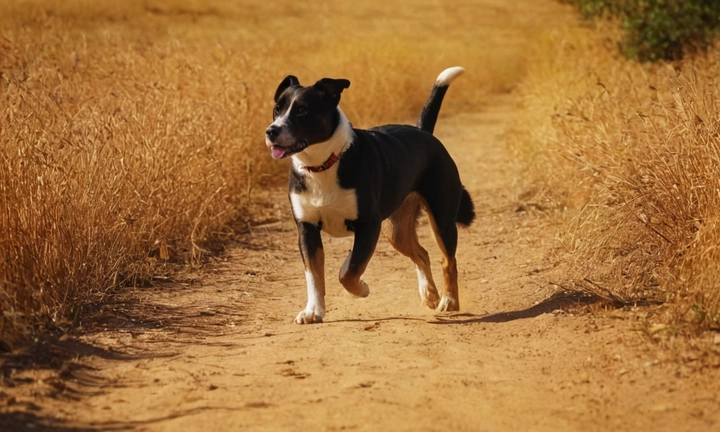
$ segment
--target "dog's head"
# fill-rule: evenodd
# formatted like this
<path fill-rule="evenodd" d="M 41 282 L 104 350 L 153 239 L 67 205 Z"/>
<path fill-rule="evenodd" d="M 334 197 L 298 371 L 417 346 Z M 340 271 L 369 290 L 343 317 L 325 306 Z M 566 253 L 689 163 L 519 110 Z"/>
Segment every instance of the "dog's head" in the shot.
<path fill-rule="evenodd" d="M 274 99 L 273 122 L 266 130 L 266 143 L 270 150 L 273 158 L 280 159 L 302 151 L 310 145 L 326 141 L 331 138 L 339 122 L 338 105 L 342 91 L 350 86 L 350 82 L 345 79 L 337 79 L 323 78 L 311 86 L 305 87 L 301 86 L 297 78 L 291 75 L 286 77 L 277 88 Z"/>

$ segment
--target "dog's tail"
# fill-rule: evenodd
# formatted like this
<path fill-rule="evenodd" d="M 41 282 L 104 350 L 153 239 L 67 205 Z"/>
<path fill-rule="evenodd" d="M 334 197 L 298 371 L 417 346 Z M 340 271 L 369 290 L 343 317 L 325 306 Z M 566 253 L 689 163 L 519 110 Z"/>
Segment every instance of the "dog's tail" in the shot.
<path fill-rule="evenodd" d="M 433 133 L 434 129 L 443 100 L 449 86 L 458 76 L 465 72 L 464 68 L 460 67 L 452 67 L 443 71 L 437 78 L 430 95 L 423 108 L 417 123 L 418 128 L 429 133 Z"/>
<path fill-rule="evenodd" d="M 472 223 L 475 218 L 474 204 L 473 203 L 471 197 L 465 188 L 463 187 L 457 218 L 457 223 L 463 226 L 468 226 Z"/>

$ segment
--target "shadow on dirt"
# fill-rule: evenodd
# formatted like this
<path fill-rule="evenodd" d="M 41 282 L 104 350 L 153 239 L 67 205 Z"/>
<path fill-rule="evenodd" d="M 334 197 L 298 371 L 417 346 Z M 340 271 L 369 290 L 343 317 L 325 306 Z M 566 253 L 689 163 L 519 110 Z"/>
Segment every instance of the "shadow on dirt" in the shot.
<path fill-rule="evenodd" d="M 140 295 L 136 292 L 126 295 L 118 293 L 85 318 L 77 329 L 67 332 L 58 330 L 41 333 L 30 344 L 0 355 L 0 431 L 62 431 L 127 430 L 142 424 L 97 424 L 85 425 L 69 424 L 47 412 L 35 402 L 48 398 L 70 402 L 101 395 L 124 383 L 108 383 L 99 370 L 87 365 L 82 359 L 93 357 L 119 362 L 180 356 L 186 345 L 201 343 L 206 338 L 216 335 L 220 329 L 234 326 L 234 322 L 242 322 L 247 317 L 230 304 L 176 304 L 177 289 L 157 286 Z M 137 344 L 135 338 L 141 338 L 144 343 Z"/>
<path fill-rule="evenodd" d="M 100 382 L 94 375 L 94 369 L 78 362 L 80 358 L 93 356 L 110 360 L 131 360 L 149 357 L 151 353 L 135 352 L 136 353 L 125 352 L 111 348 L 100 348 L 88 343 L 64 335 L 60 336 L 46 333 L 41 339 L 37 340 L 30 346 L 0 356 L 0 379 L 3 387 L 19 387 L 25 385 L 36 385 L 36 378 L 23 372 L 34 371 L 44 371 L 42 382 L 47 396 L 69 400 L 77 400 L 83 396 L 92 396 L 92 394 L 81 390 L 83 385 L 95 385 Z M 72 388 L 65 382 L 70 379 L 80 387 Z M 152 356 L 166 356 L 172 354 L 153 352 Z M 8 400 L 8 405 L 12 405 L 12 400 Z"/>
<path fill-rule="evenodd" d="M 479 323 L 502 323 L 522 319 L 533 318 L 546 313 L 550 313 L 556 310 L 563 310 L 570 307 L 578 307 L 596 304 L 612 304 L 616 307 L 621 307 L 623 304 L 615 304 L 597 296 L 585 293 L 561 291 L 555 294 L 541 302 L 529 308 L 515 311 L 504 312 L 488 315 L 479 315 L 468 313 L 451 313 L 445 316 L 436 316 L 434 320 L 429 320 L 421 318 L 407 317 L 394 317 L 367 319 L 350 319 L 331 321 L 329 322 L 372 322 L 393 321 L 397 320 L 404 321 L 421 321 L 430 324 L 456 324 Z"/>
<path fill-rule="evenodd" d="M 156 418 L 140 421 L 96 423 L 88 425 L 69 424 L 51 417 L 41 416 L 31 412 L 25 411 L 19 411 L 0 413 L 0 431 L 8 431 L 19 432 L 23 431 L 44 432 L 83 432 L 106 431 L 121 431 L 132 430 L 157 423 L 199 413 L 205 411 L 236 411 L 239 409 L 249 409 L 254 407 L 245 406 L 239 408 L 217 407 L 203 407 L 180 411 L 172 414 Z"/>
<path fill-rule="evenodd" d="M 15 412 L 0 413 L 0 430 L 5 431 L 14 431 L 19 432 L 23 431 L 44 432 L 86 432 L 101 430 L 94 427 L 72 426 L 64 425 L 54 419 L 40 416 L 30 412 L 13 411 Z M 119 428 L 115 429 L 110 429 L 102 427 L 102 430 L 120 430 Z"/>
<path fill-rule="evenodd" d="M 231 305 L 219 304 L 188 305 L 184 304 L 165 304 L 149 301 L 133 294 L 111 299 L 82 322 L 80 328 L 67 333 L 58 331 L 41 333 L 31 344 L 7 353 L 0 354 L 0 371 L 3 384 L 7 386 L 22 385 L 24 378 L 13 381 L 15 375 L 21 370 L 51 370 L 56 372 L 58 377 L 64 379 L 72 378 L 80 383 L 97 384 L 91 380 L 92 370 L 86 366 L 81 366 L 78 361 L 85 357 L 97 357 L 108 360 L 127 361 L 147 358 L 170 357 L 178 355 L 185 343 L 198 343 L 204 337 L 216 335 L 220 327 L 233 326 L 235 322 L 242 322 L 246 317 Z M 96 337 L 107 337 L 113 340 L 113 345 L 92 343 Z M 140 348 L 132 340 L 141 336 L 147 344 Z M 153 345 L 163 345 L 161 349 Z"/>
<path fill-rule="evenodd" d="M 152 357 L 173 356 L 173 352 L 155 352 L 99 347 L 68 334 L 45 333 L 31 344 L 0 356 L 0 386 L 6 391 L 0 391 L 0 431 L 74 431 L 119 430 L 128 428 L 87 425 L 70 425 L 64 420 L 46 412 L 38 403 L 45 399 L 52 399 L 65 402 L 76 402 L 88 397 L 98 396 L 104 393 L 107 383 L 101 378 L 97 369 L 83 364 L 82 359 L 88 357 L 96 357 L 113 361 L 127 361 Z"/>
<path fill-rule="evenodd" d="M 232 305 L 206 302 L 202 304 L 176 304 L 177 293 L 173 293 L 173 288 L 159 287 L 143 296 L 136 293 L 129 295 L 121 295 L 116 301 L 108 301 L 99 311 L 83 321 L 82 326 L 84 335 L 98 333 L 108 330 L 130 333 L 134 337 L 140 333 L 161 330 L 165 334 L 180 335 L 184 334 L 201 335 L 211 335 L 216 333 L 216 328 L 244 320 L 246 315 L 238 312 L 237 308 Z"/>
<path fill-rule="evenodd" d="M 435 324 L 453 324 L 476 323 L 503 323 L 521 319 L 533 318 L 543 314 L 550 313 L 557 310 L 562 310 L 571 307 L 575 307 L 608 302 L 597 296 L 586 293 L 567 291 L 561 291 L 554 294 L 541 302 L 526 309 L 504 312 L 481 316 L 472 314 L 456 314 L 446 317 L 438 316 L 435 321 L 428 321 L 428 323 Z"/>

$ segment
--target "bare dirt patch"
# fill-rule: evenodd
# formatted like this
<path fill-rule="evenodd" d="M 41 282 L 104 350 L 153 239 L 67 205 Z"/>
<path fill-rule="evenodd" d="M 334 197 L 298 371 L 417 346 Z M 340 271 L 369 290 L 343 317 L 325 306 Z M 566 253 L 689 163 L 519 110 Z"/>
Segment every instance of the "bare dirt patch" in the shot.
<path fill-rule="evenodd" d="M 54 344 L 77 357 L 54 369 L 12 372 L 6 361 L 5 371 L 18 385 L 4 389 L 0 427 L 15 430 L 435 430 L 714 430 L 720 427 L 720 379 L 717 367 L 694 368 L 691 361 L 677 362 L 649 343 L 637 322 L 644 309 L 603 310 L 598 306 L 587 306 L 583 297 L 565 295 L 555 283 L 566 269 L 554 239 L 557 228 L 551 215 L 518 211 L 512 185 L 521 173 L 503 139 L 517 101 L 509 96 L 496 98 L 486 111 L 441 118 L 436 133 L 446 143 L 475 202 L 479 219 L 460 235 L 459 259 L 461 312 L 437 314 L 420 306 L 413 265 L 382 240 L 366 275 L 372 294 L 366 299 L 351 298 L 334 279 L 351 240 L 325 238 L 328 281 L 328 312 L 324 324 L 301 326 L 292 321 L 305 302 L 304 279 L 289 209 L 282 189 L 266 192 L 277 218 L 241 237 L 206 278 L 120 293 L 102 320 L 86 323 L 85 331 Z M 422 239 L 436 264 L 441 257 L 433 245 L 428 224 L 421 225 Z"/>

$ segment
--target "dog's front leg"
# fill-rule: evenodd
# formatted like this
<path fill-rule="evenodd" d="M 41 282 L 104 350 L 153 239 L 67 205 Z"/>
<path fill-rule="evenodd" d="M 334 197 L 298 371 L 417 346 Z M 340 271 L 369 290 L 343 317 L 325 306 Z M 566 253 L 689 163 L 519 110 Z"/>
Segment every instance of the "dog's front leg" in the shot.
<path fill-rule="evenodd" d="M 358 224 L 353 226 L 355 234 L 353 247 L 341 268 L 339 276 L 340 282 L 348 292 L 357 297 L 367 297 L 369 294 L 369 287 L 361 278 L 375 249 L 381 230 L 381 221 L 376 223 L 372 223 Z"/>
<path fill-rule="evenodd" d="M 299 324 L 322 323 L 325 312 L 325 290 L 324 267 L 324 253 L 320 231 L 317 226 L 306 222 L 298 222 L 299 242 L 300 251 L 304 262 L 307 287 L 308 302 L 305 309 L 298 314 L 296 321 Z"/>

